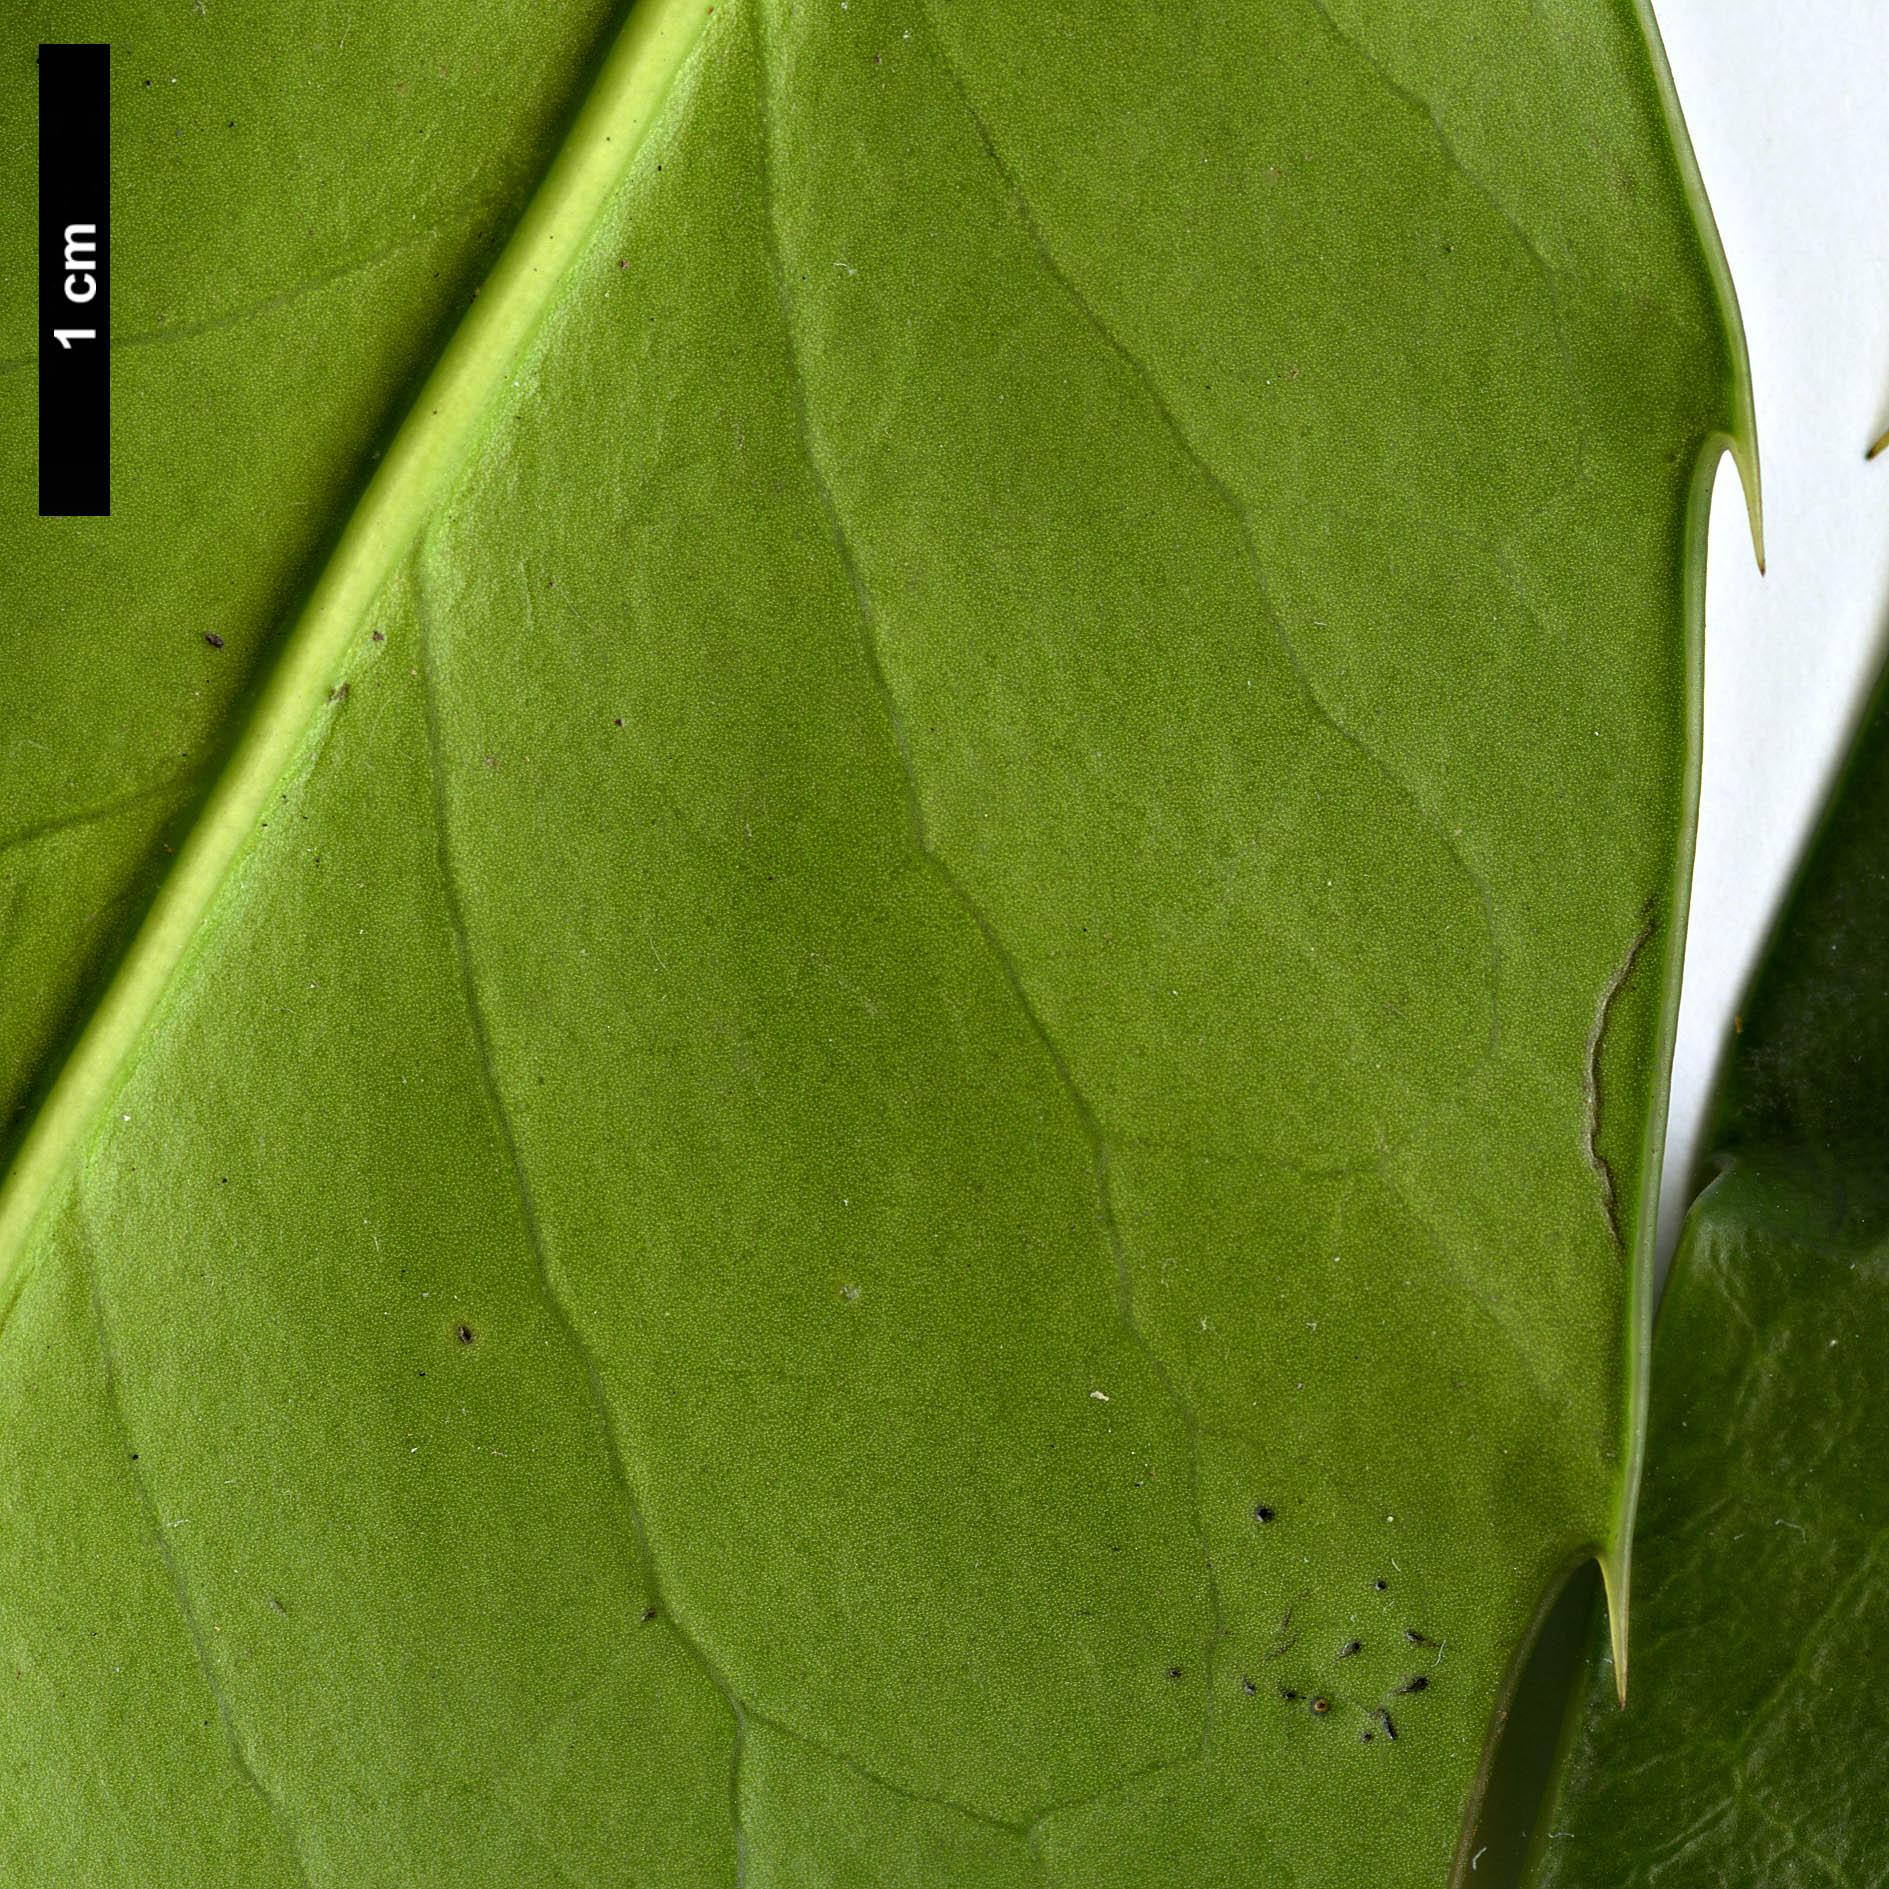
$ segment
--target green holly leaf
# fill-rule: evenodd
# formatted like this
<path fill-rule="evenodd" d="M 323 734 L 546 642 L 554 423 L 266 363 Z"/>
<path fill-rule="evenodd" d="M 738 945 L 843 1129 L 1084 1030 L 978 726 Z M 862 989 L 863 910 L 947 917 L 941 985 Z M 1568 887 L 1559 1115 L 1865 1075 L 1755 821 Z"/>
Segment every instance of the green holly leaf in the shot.
<path fill-rule="evenodd" d="M 1622 1605 L 1641 1427 L 1649 1254 L 1692 825 L 1705 496 L 1726 444 L 1756 476 L 1736 314 L 1651 29 L 1629 4 L 998 9 L 982 0 L 643 0 L 608 50 L 593 11 L 547 26 L 455 7 L 86 20 L 116 44 L 119 503 L 110 521 L 13 520 L 6 775 L 15 974 L 3 997 L 18 1142 L 0 1200 L 3 1636 L 15 1670 L 0 1754 L 0 1855 L 19 1880 L 367 1883 L 1439 1883 L 1453 1867 L 1519 1649 L 1565 1573 L 1597 1555 Z"/>
<path fill-rule="evenodd" d="M 1889 1170 L 1882 1131 L 1889 1092 L 1889 1004 L 1884 1003 L 1889 891 L 1882 841 L 1889 810 L 1889 719 L 1878 697 L 1735 1026 L 1715 1107 L 1710 1182 L 1693 1206 L 1660 1314 L 1647 1475 L 1636 1554 L 1635 1685 L 1625 1713 L 1608 1709 L 1605 1649 L 1599 1646 L 1571 1730 L 1560 1804 L 1536 1843 L 1542 1885 L 1876 1882 L 1881 1880 L 1889 1721 L 1880 1679 L 1889 1639 L 1883 1560 L 1889 1521 L 1889 1416 L 1883 1335 L 1889 1325 Z"/>

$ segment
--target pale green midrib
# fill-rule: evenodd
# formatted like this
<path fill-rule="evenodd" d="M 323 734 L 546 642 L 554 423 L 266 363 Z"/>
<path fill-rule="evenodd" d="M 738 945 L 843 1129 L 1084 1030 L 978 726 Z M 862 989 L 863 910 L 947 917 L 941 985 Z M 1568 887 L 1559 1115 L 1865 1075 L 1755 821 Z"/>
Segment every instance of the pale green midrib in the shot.
<path fill-rule="evenodd" d="M 0 1321 L 8 1314 L 25 1280 L 32 1230 L 110 1097 L 267 801 L 325 703 L 375 596 L 466 460 L 493 395 L 540 321 L 658 113 L 674 79 L 714 10 L 710 0 L 640 0 L 624 25 L 548 174 L 424 387 L 353 514 L 287 640 L 247 728 L 116 973 L 48 1094 L 0 1187 Z"/>

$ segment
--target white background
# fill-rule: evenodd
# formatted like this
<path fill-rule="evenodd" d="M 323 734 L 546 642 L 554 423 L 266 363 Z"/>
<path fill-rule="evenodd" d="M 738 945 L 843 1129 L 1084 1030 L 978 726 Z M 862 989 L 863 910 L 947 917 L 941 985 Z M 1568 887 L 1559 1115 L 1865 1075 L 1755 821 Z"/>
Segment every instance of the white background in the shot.
<path fill-rule="evenodd" d="M 1889 5 L 1883 0 L 1653 0 L 1678 91 L 1737 289 L 1751 353 L 1763 484 L 1768 575 L 1757 576 L 1735 472 L 1725 460 L 1715 490 L 1709 547 L 1702 800 L 1660 1222 L 1663 1256 L 1675 1241 L 1713 1069 L 1743 987 L 1872 684 L 1889 632 L 1889 454 L 1866 466 L 1863 449 L 1889 424 Z"/>

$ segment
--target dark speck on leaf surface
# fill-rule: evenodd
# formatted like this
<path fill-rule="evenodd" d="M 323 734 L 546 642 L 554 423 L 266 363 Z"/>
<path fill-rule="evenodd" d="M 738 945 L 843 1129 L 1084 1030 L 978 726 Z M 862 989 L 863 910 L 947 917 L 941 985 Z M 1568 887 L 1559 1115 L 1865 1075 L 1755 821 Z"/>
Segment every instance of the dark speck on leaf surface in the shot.
<path fill-rule="evenodd" d="M 1393 1689 L 1394 1696 L 1408 1695 L 1420 1693 L 1427 1689 L 1429 1680 L 1427 1676 L 1419 1674 L 1412 1677 Z"/>
<path fill-rule="evenodd" d="M 641 1616 L 643 1623 L 647 1624 L 654 1621 L 657 1617 L 658 1609 L 653 1605 L 645 1608 Z"/>
<path fill-rule="evenodd" d="M 1242 1679 L 1242 1686 L 1245 1693 L 1250 1696 L 1256 1694 L 1256 1683 L 1249 1678 Z"/>
<path fill-rule="evenodd" d="M 1183 1669 L 1178 1666 L 1168 1668 L 1167 1675 L 1170 1680 L 1179 1680 L 1183 1675 Z"/>
<path fill-rule="evenodd" d="M 1387 1591 L 1388 1583 L 1383 1579 L 1379 1577 L 1373 1584 L 1376 1591 L 1381 1593 Z"/>
<path fill-rule="evenodd" d="M 209 646 L 219 649 L 224 648 L 224 640 L 214 632 L 204 632 L 204 639 Z"/>
<path fill-rule="evenodd" d="M 472 1329 L 468 1325 L 461 1323 L 456 1330 L 457 1341 L 463 1346 L 469 1346 L 474 1343 L 475 1335 Z"/>
<path fill-rule="evenodd" d="M 1361 1642 L 1354 1639 L 1345 1643 L 1338 1651 L 1335 1657 L 1342 1659 L 1357 1655 L 1361 1650 Z"/>
<path fill-rule="evenodd" d="M 1427 1647 L 1434 1647 L 1437 1643 L 1415 1629 L 1405 1629 L 1404 1637 L 1410 1644 Z"/>
<path fill-rule="evenodd" d="M 1331 1708 L 1329 1700 L 1322 1696 L 1311 1699 L 1310 1709 L 1313 1714 L 1319 1716 L 1324 1716 L 1329 1714 Z"/>
<path fill-rule="evenodd" d="M 1270 1506 L 1262 1504 L 1255 1507 L 1254 1512 L 1254 1520 L 1261 1525 L 1270 1524 L 1276 1518 L 1276 1511 Z"/>

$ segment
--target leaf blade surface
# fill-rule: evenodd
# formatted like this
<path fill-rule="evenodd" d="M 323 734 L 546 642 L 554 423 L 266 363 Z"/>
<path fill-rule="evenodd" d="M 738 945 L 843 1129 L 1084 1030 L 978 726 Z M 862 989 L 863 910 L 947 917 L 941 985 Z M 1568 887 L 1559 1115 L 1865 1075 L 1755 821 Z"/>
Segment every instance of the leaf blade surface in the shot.
<path fill-rule="evenodd" d="M 344 676 L 229 879 L 41 1242 L 27 1297 L 86 1290 L 153 1520 L 125 1561 L 166 1553 L 232 1753 L 312 1878 L 394 1882 L 652 1868 L 684 1881 L 936 1855 L 945 1880 L 1244 1880 L 1254 1857 L 1315 1883 L 1369 1855 L 1384 1882 L 1443 1876 L 1513 1649 L 1549 1574 L 1613 1538 L 1633 1444 L 1632 1301 L 1689 820 L 1687 579 L 1702 526 L 1693 466 L 1736 421 L 1736 360 L 1635 20 L 1597 5 L 1585 22 L 1634 187 L 1585 208 L 1632 229 L 1666 273 L 1592 289 L 1467 164 L 1415 88 L 1309 7 L 1225 8 L 1076 41 L 1068 17 L 868 5 L 718 10 L 665 116 L 515 368 L 480 446 L 364 620 Z M 1626 301 L 1641 325 L 1605 376 L 1599 337 Z M 1525 40 L 1506 56 L 1551 96 L 1554 62 Z"/>
<path fill-rule="evenodd" d="M 1709 1166 L 1717 1171 L 1693 1205 L 1661 1312 L 1641 1547 L 1644 1666 L 1627 1713 L 1598 1708 L 1599 1671 L 1574 1706 L 1554 1838 L 1544 1838 L 1537 1879 L 1552 1883 L 1805 1881 L 1856 1883 L 1882 1879 L 1880 1832 L 1889 1798 L 1880 1679 L 1888 1616 L 1881 1558 L 1889 1505 L 1881 1467 L 1889 1422 L 1883 1391 L 1884 1051 L 1882 822 L 1889 800 L 1889 745 L 1880 689 L 1739 1015 L 1715 1101 Z"/>

